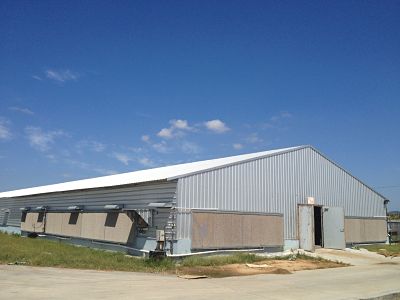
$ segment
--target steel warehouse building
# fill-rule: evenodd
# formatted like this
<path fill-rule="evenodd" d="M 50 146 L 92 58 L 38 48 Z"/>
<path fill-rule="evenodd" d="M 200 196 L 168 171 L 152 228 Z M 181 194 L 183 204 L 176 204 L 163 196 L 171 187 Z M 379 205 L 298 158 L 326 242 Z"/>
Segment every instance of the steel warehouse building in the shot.
<path fill-rule="evenodd" d="M 385 242 L 387 238 L 386 207 L 387 199 L 310 146 L 294 147 L 158 168 L 5 192 L 0 193 L 0 226 L 20 226 L 23 233 L 39 233 L 50 237 L 97 246 L 107 246 L 135 251 L 147 251 L 156 249 L 156 235 L 159 240 L 165 239 L 165 247 L 169 253 L 181 254 L 208 250 L 241 249 L 303 248 L 311 251 L 317 246 L 332 248 L 344 248 L 345 244 Z"/>

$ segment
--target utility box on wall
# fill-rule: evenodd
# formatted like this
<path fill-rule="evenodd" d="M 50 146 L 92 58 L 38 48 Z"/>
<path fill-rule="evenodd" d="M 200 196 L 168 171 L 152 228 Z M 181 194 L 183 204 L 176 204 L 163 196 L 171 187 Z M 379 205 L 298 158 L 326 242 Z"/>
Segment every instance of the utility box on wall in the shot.
<path fill-rule="evenodd" d="M 165 231 L 163 230 L 156 230 L 156 241 L 159 242 L 164 242 L 165 240 Z"/>

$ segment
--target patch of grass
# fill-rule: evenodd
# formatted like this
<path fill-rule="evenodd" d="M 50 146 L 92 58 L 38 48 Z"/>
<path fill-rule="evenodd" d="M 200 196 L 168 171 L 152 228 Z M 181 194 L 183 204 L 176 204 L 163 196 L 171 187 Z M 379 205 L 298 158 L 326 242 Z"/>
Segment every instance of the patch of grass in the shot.
<path fill-rule="evenodd" d="M 338 261 L 333 261 L 323 258 L 319 256 L 312 256 L 304 254 L 290 254 L 286 255 L 277 257 L 268 257 L 262 260 L 287 260 L 291 261 L 302 260 L 318 262 L 334 262 L 338 264 L 346 265 L 348 265 Z"/>
<path fill-rule="evenodd" d="M 3 264 L 21 262 L 31 266 L 61 267 L 68 268 L 104 270 L 129 271 L 144 272 L 166 272 L 175 269 L 175 263 L 172 259 L 167 259 L 159 261 L 126 256 L 122 253 L 99 250 L 65 244 L 60 242 L 37 239 L 24 238 L 19 236 L 0 233 L 0 263 Z"/>
<path fill-rule="evenodd" d="M 383 244 L 370 245 L 362 246 L 362 248 L 364 248 L 370 251 L 376 252 L 385 256 L 400 256 L 400 243 L 396 243 L 398 244 L 393 244 L 389 245 Z"/>
<path fill-rule="evenodd" d="M 185 258 L 181 261 L 181 266 L 187 267 L 204 266 L 219 266 L 231 264 L 249 263 L 253 263 L 259 261 L 265 260 L 265 257 L 257 256 L 256 254 L 244 253 L 236 253 L 231 255 L 226 255 L 206 256 L 208 257 L 200 256 L 193 256 Z"/>
<path fill-rule="evenodd" d="M 224 269 L 218 271 L 219 276 L 234 276 L 231 274 L 244 275 L 235 271 L 224 270 L 226 268 L 230 269 L 228 265 L 252 263 L 265 261 L 284 260 L 309 260 L 318 265 L 325 260 L 304 255 L 297 255 L 293 254 L 282 257 L 266 257 L 248 253 L 237 253 L 230 255 L 198 256 L 186 257 L 179 261 L 168 258 L 161 260 L 145 259 L 137 257 L 127 256 L 123 253 L 107 251 L 75 246 L 57 241 L 51 241 L 39 238 L 35 239 L 27 238 L 16 235 L 9 235 L 4 233 L 0 233 L 0 264 L 15 263 L 33 266 L 104 270 L 140 272 L 163 273 L 172 273 L 188 272 L 188 274 L 198 274 L 195 272 L 201 272 L 211 276 L 216 269 Z"/>
<path fill-rule="evenodd" d="M 286 261 L 305 260 L 319 262 L 332 262 L 328 260 L 321 257 L 314 257 L 303 254 L 292 254 L 281 256 L 272 257 L 260 256 L 255 254 L 247 253 L 236 253 L 232 255 L 201 256 L 193 256 L 185 258 L 181 261 L 180 266 L 185 267 L 210 266 L 220 266 L 232 264 L 238 264 L 253 263 L 258 262 L 265 261 L 288 260 Z M 339 264 L 343 263 L 337 262 Z"/>

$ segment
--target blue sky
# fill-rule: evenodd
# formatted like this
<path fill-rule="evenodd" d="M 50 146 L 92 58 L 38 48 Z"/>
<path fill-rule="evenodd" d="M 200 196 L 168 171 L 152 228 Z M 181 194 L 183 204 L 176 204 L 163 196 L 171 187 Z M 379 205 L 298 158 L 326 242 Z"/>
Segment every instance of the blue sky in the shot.
<path fill-rule="evenodd" d="M 304 144 L 311 144 L 391 200 L 391 209 L 400 209 L 400 1 L 69 1 L 0 1 L 0 191 L 135 170 L 157 166 Z"/>

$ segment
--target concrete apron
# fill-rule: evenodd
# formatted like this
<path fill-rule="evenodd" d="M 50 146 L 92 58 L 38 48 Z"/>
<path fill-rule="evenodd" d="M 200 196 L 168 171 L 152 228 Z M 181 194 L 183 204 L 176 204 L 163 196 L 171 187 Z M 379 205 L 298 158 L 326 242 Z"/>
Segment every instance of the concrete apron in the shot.
<path fill-rule="evenodd" d="M 332 249 L 320 248 L 321 249 L 316 249 L 315 254 L 311 254 L 309 255 L 318 256 L 330 260 L 334 261 L 338 261 L 349 264 L 353 266 L 363 266 L 381 264 L 389 264 L 391 263 L 400 265 L 400 257 L 392 257 L 392 258 L 381 255 L 374 252 L 370 252 L 365 249 L 358 250 L 347 248 L 344 250 L 336 250 Z"/>
<path fill-rule="evenodd" d="M 393 296 L 381 297 L 400 292 L 399 280 L 400 276 L 400 261 L 397 257 L 393 259 L 362 251 L 352 250 L 345 251 L 324 249 L 318 249 L 316 255 L 354 264 L 350 267 L 304 271 L 296 272 L 289 275 L 280 275 L 272 274 L 214 279 L 194 280 L 180 279 L 173 275 L 165 275 L 123 272 L 106 272 L 87 270 L 79 270 L 17 266 L 6 266 L 0 265 L 0 299 L 41 299 L 45 298 L 60 299 L 186 299 L 190 296 L 190 300 L 203 299 L 316 299 L 397 299 Z"/>

